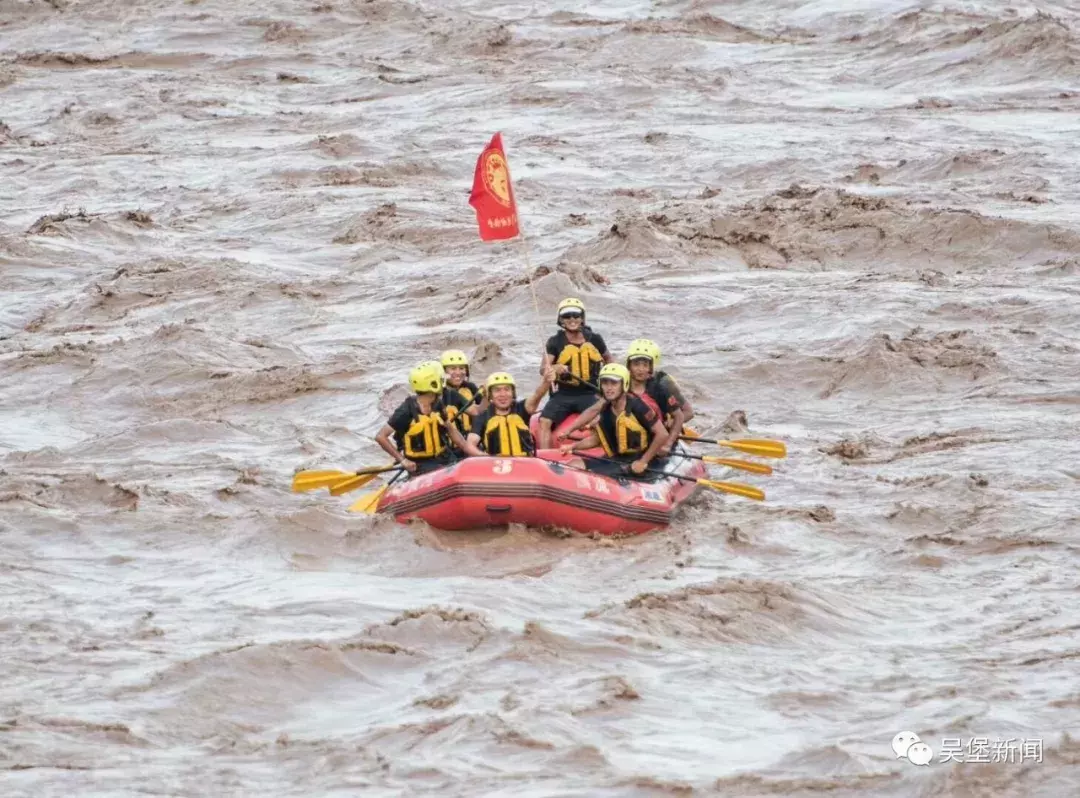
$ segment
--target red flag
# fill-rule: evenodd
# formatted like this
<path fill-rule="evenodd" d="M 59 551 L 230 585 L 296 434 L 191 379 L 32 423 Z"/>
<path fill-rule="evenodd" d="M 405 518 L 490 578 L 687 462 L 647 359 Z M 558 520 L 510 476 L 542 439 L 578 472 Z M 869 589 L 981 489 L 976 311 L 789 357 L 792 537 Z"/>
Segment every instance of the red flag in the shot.
<path fill-rule="evenodd" d="M 480 238 L 484 241 L 490 241 L 514 238 L 520 233 L 516 207 L 507 160 L 502 146 L 501 133 L 496 133 L 478 158 L 475 171 L 473 188 L 469 200 L 476 212 Z"/>

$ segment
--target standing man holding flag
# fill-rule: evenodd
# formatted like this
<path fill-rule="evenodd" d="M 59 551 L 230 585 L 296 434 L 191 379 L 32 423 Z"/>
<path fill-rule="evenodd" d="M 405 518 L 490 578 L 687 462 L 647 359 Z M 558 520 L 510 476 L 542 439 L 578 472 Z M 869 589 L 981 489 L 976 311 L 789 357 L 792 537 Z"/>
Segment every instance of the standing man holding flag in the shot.
<path fill-rule="evenodd" d="M 546 341 L 542 373 L 551 367 L 558 378 L 558 392 L 552 395 L 545 407 L 540 422 L 540 448 L 551 448 L 551 430 L 572 413 L 585 411 L 595 403 L 595 388 L 588 387 L 583 381 L 594 383 L 602 365 L 612 362 L 612 358 L 602 337 L 585 326 L 585 306 L 578 298 L 567 298 L 562 301 L 557 310 L 558 333 Z M 500 135 L 496 132 L 477 160 L 469 203 L 475 209 L 480 237 L 484 242 L 516 238 L 521 232 L 508 164 Z M 539 332 L 540 315 L 536 295 L 532 288 L 531 271 L 526 253 L 526 262 Z"/>

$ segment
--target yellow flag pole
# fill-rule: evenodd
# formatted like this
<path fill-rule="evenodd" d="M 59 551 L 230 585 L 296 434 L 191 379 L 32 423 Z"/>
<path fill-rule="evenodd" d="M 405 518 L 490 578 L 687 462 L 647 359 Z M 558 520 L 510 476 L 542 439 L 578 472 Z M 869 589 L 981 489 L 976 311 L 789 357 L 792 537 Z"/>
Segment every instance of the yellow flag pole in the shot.
<path fill-rule="evenodd" d="M 530 248 L 523 232 L 521 238 L 521 246 L 527 270 L 527 280 L 534 306 L 534 321 L 540 341 L 544 341 L 542 322 L 542 318 L 539 309 L 538 300 L 533 282 L 533 278 L 535 271 L 532 265 L 530 255 Z"/>

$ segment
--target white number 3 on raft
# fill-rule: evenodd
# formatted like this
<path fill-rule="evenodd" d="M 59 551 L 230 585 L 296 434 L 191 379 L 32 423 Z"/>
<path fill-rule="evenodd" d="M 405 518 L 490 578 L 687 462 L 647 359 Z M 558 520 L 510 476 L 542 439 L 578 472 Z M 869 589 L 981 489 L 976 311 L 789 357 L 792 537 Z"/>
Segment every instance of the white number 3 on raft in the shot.
<path fill-rule="evenodd" d="M 513 464 L 512 460 L 502 459 L 496 459 L 493 464 L 493 473 L 498 474 L 507 474 L 511 472 Z"/>

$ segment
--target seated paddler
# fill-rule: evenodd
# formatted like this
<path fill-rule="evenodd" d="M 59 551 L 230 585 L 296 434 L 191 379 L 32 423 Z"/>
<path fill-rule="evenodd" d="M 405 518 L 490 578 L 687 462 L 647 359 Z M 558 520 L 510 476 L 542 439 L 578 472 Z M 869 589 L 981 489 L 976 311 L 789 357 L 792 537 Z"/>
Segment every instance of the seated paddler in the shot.
<path fill-rule="evenodd" d="M 636 339 L 629 345 L 625 362 L 631 378 L 629 392 L 637 396 L 660 415 L 669 434 L 667 441 L 660 451 L 660 456 L 669 456 L 673 445 L 678 442 L 684 423 L 694 416 L 692 406 L 684 397 L 674 378 L 659 369 L 661 354 L 659 346 L 649 339 Z M 579 416 L 573 425 L 558 436 L 560 441 L 576 431 L 590 425 L 606 402 L 601 398 L 597 403 Z"/>
<path fill-rule="evenodd" d="M 467 410 L 469 417 L 460 419 L 460 427 L 465 435 L 471 427 L 471 417 L 478 415 L 486 408 L 483 392 L 471 379 L 470 372 L 470 365 L 466 353 L 461 350 L 447 350 L 441 353 L 440 361 L 445 373 L 445 386 L 444 393 L 448 390 L 457 391 L 469 404 Z"/>
<path fill-rule="evenodd" d="M 489 403 L 487 409 L 473 420 L 473 425 L 465 444 L 465 452 L 472 456 L 490 456 L 511 457 L 534 456 L 537 447 L 530 431 L 530 420 L 555 378 L 554 370 L 550 367 L 544 370 L 544 378 L 531 395 L 523 399 L 519 399 L 516 392 L 516 382 L 509 373 L 499 372 L 491 374 L 486 381 L 485 388 Z"/>
<path fill-rule="evenodd" d="M 563 454 L 601 446 L 606 455 L 602 461 L 588 456 L 582 462 L 575 458 L 571 465 L 612 476 L 628 473 L 635 475 L 643 475 L 647 469 L 661 470 L 664 464 L 663 458 L 657 458 L 658 453 L 667 441 L 668 433 L 658 413 L 637 396 L 629 392 L 630 376 L 628 369 L 623 364 L 609 363 L 600 370 L 598 381 L 604 403 L 598 414 L 597 422 L 587 438 L 560 446 Z"/>
<path fill-rule="evenodd" d="M 457 459 L 451 447 L 464 448 L 466 442 L 455 424 L 451 423 L 459 410 L 446 404 L 443 399 L 444 373 L 441 363 L 428 361 L 415 367 L 409 372 L 409 385 L 414 393 L 401 403 L 376 436 L 377 444 L 413 475 L 427 473 L 449 464 Z"/>

